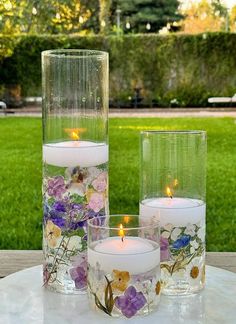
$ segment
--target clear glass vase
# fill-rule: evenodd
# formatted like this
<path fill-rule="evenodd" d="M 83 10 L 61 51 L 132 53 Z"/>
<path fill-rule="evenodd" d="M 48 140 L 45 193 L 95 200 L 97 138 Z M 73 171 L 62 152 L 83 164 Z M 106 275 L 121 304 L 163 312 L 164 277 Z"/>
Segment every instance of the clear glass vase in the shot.
<path fill-rule="evenodd" d="M 159 241 L 160 237 L 159 222 L 145 226 L 139 225 L 139 217 L 134 215 L 112 215 L 104 217 L 95 218 L 88 221 L 88 295 L 91 308 L 104 314 L 113 317 L 120 317 L 129 318 L 141 315 L 146 315 L 156 310 L 160 300 L 160 292 L 161 288 L 160 277 L 160 248 Z"/>
<path fill-rule="evenodd" d="M 108 212 L 108 90 L 108 54 L 104 52 L 85 50 L 49 50 L 42 53 L 43 119 L 43 206 L 44 210 L 43 221 L 44 280 L 44 286 L 52 290 L 65 293 L 81 293 L 86 291 L 87 285 L 87 219 L 104 215 Z"/>
<path fill-rule="evenodd" d="M 205 212 L 206 208 L 205 201 L 206 167 L 206 133 L 202 131 L 143 131 L 141 135 L 140 212 L 141 221 L 145 224 L 149 224 L 156 219 L 160 220 L 161 232 L 161 276 L 163 293 L 169 295 L 191 294 L 199 291 L 204 287 L 205 279 Z"/>

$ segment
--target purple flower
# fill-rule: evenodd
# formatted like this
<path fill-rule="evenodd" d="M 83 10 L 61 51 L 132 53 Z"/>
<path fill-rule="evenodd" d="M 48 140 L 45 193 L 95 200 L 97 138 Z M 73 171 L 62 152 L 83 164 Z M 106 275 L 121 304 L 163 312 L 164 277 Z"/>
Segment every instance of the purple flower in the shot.
<path fill-rule="evenodd" d="M 52 214 L 50 219 L 53 221 L 54 224 L 61 228 L 63 228 L 65 226 L 66 222 L 67 221 L 63 218 L 59 216 L 53 215 Z"/>
<path fill-rule="evenodd" d="M 172 246 L 175 249 L 179 249 L 185 247 L 189 244 L 191 237 L 190 235 L 184 235 L 182 236 L 173 243 Z"/>
<path fill-rule="evenodd" d="M 161 261 L 169 260 L 170 256 L 169 248 L 169 244 L 168 239 L 161 236 L 160 241 L 161 249 L 160 247 L 161 256 L 160 254 Z"/>
<path fill-rule="evenodd" d="M 70 218 L 70 228 L 73 230 L 75 230 L 79 228 L 83 228 L 86 222 L 86 218 L 85 220 L 84 215 L 83 206 L 80 204 L 74 204 L 74 203 L 70 205 L 70 214 L 69 212 Z"/>
<path fill-rule="evenodd" d="M 62 195 L 66 192 L 66 186 L 65 188 L 64 178 L 61 176 L 57 176 L 48 180 L 48 184 L 47 191 L 49 196 L 52 196 L 56 198 L 61 199 Z"/>
<path fill-rule="evenodd" d="M 70 269 L 70 274 L 72 279 L 75 283 L 75 287 L 78 289 L 81 289 L 86 288 L 87 284 L 87 273 L 86 269 L 82 266 L 77 266 L 77 267 Z"/>
<path fill-rule="evenodd" d="M 131 287 L 127 288 L 123 296 L 120 296 L 115 299 L 115 305 L 117 308 L 121 310 L 122 314 L 128 318 L 130 318 L 136 314 L 138 310 L 139 310 L 144 306 L 147 301 L 145 297 L 142 292 L 137 292 L 134 286 L 129 286 Z"/>
<path fill-rule="evenodd" d="M 53 205 L 54 210 L 57 212 L 62 212 L 62 213 L 66 212 L 66 204 L 62 202 L 58 201 L 59 202 L 55 202 Z"/>

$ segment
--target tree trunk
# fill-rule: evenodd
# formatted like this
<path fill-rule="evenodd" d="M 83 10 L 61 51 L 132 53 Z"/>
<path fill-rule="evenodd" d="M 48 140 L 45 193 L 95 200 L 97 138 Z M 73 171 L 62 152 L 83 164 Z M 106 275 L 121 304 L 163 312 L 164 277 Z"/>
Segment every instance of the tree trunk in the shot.
<path fill-rule="evenodd" d="M 107 34 L 109 33 L 110 25 L 110 14 L 111 0 L 99 0 L 99 15 L 100 33 L 103 34 Z"/>

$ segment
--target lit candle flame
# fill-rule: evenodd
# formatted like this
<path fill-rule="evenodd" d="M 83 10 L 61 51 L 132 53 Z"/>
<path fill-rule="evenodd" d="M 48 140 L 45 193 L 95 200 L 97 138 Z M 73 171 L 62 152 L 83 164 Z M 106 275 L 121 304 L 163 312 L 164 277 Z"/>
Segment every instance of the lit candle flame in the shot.
<path fill-rule="evenodd" d="M 69 137 L 73 140 L 79 140 L 80 138 L 80 133 L 82 133 L 86 131 L 86 128 L 67 128 L 63 130 L 69 135 Z"/>
<path fill-rule="evenodd" d="M 124 240 L 124 235 L 125 237 L 124 233 L 123 226 L 121 223 L 119 227 L 120 228 L 119 231 L 119 236 L 121 236 L 122 243 Z"/>
<path fill-rule="evenodd" d="M 167 187 L 166 192 L 169 198 L 170 196 L 171 200 L 173 197 L 172 193 L 169 187 Z"/>

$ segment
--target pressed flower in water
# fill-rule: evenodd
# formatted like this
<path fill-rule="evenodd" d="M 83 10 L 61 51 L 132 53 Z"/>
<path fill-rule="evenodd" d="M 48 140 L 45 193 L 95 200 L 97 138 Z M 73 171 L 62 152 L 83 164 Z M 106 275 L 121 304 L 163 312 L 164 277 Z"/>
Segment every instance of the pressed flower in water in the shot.
<path fill-rule="evenodd" d="M 184 235 L 182 236 L 173 243 L 172 246 L 173 248 L 178 249 L 185 247 L 189 244 L 191 238 L 192 237 L 188 235 Z"/>
<path fill-rule="evenodd" d="M 48 195 L 56 198 L 61 199 L 63 194 L 67 191 L 66 190 L 64 179 L 62 176 L 56 176 L 56 177 L 49 179 L 47 185 L 47 189 Z"/>
<path fill-rule="evenodd" d="M 128 318 L 130 318 L 136 314 L 146 303 L 147 301 L 145 297 L 142 292 L 137 292 L 134 286 L 130 286 L 125 292 L 123 296 L 120 296 L 115 299 L 115 306 L 119 309 L 121 310 L 122 314 Z"/>
<path fill-rule="evenodd" d="M 102 173 L 98 175 L 98 176 L 92 183 L 92 185 L 96 191 L 101 192 L 105 191 L 107 186 L 107 172 L 102 172 Z"/>
<path fill-rule="evenodd" d="M 171 239 L 175 241 L 177 239 L 181 232 L 181 229 L 177 227 L 176 228 L 175 227 L 171 233 Z"/>
<path fill-rule="evenodd" d="M 204 267 L 203 260 L 200 258 L 196 257 L 187 265 L 186 269 L 186 273 L 188 277 L 188 281 L 189 281 L 191 285 L 195 286 L 198 285 L 202 278 L 202 272 L 204 271 Z"/>
<path fill-rule="evenodd" d="M 121 292 L 125 291 L 128 285 L 129 279 L 130 281 L 130 276 L 129 272 L 125 271 L 113 270 L 113 278 L 114 278 L 112 282 L 112 288 L 115 290 L 121 291 Z"/>
<path fill-rule="evenodd" d="M 98 212 L 103 208 L 104 208 L 104 195 L 101 193 L 93 193 L 92 195 L 91 193 L 90 199 L 88 204 L 89 208 L 91 208 L 93 211 Z"/>
<path fill-rule="evenodd" d="M 192 236 L 196 235 L 195 234 L 195 228 L 196 228 L 195 224 L 188 223 L 184 232 L 184 234 Z"/>
<path fill-rule="evenodd" d="M 159 296 L 161 289 L 161 284 L 159 280 L 156 284 L 155 291 L 157 296 L 158 294 Z"/>
<path fill-rule="evenodd" d="M 57 242 L 58 240 L 61 236 L 61 229 L 50 220 L 48 220 L 45 229 L 45 235 L 49 246 L 53 248 L 57 245 Z"/>
<path fill-rule="evenodd" d="M 75 283 L 75 287 L 78 289 L 81 289 L 86 288 L 87 284 L 87 272 L 85 268 L 81 266 L 77 266 L 77 267 L 70 269 L 70 274 L 72 279 Z"/>

